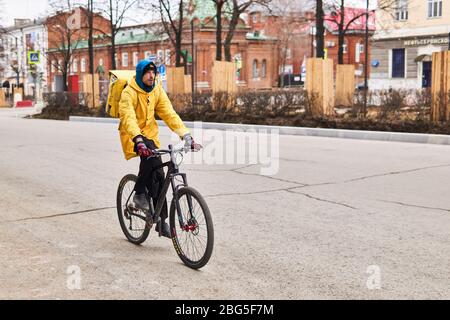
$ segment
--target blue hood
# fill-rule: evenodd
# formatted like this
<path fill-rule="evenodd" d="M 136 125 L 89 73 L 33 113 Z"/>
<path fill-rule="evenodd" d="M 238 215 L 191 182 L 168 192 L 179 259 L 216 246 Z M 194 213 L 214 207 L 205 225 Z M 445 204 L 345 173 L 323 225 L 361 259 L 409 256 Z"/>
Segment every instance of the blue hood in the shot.
<path fill-rule="evenodd" d="M 155 68 L 157 71 L 156 65 L 152 62 L 148 60 L 142 60 L 137 64 L 136 69 L 136 82 L 139 86 L 142 89 L 147 92 L 147 93 L 152 91 L 155 85 L 154 83 L 152 87 L 150 87 L 146 86 L 142 81 L 144 70 L 148 65 L 152 64 Z"/>

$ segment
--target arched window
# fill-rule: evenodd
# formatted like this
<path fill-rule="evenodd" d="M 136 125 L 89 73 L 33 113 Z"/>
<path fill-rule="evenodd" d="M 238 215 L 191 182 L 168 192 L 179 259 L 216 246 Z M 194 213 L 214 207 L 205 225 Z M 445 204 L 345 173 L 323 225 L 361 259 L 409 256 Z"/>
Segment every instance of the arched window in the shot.
<path fill-rule="evenodd" d="M 253 77 L 254 79 L 258 78 L 259 74 L 258 76 L 258 60 L 256 59 L 253 60 L 253 65 L 252 70 L 253 70 L 252 74 L 253 72 Z"/>
<path fill-rule="evenodd" d="M 84 58 L 81 59 L 81 64 L 80 71 L 82 72 L 86 72 L 86 59 Z"/>
<path fill-rule="evenodd" d="M 79 72 L 78 71 L 78 60 L 76 59 L 74 59 L 72 65 L 72 71 L 75 73 Z"/>
<path fill-rule="evenodd" d="M 266 78 L 267 70 L 267 62 L 265 58 L 262 62 L 261 72 L 261 76 L 262 78 Z"/>

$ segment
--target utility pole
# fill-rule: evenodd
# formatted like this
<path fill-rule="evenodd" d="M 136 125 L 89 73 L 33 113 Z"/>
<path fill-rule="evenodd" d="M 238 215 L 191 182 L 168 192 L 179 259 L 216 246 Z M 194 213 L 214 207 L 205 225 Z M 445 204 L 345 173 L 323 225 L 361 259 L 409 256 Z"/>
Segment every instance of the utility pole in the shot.
<path fill-rule="evenodd" d="M 368 46 L 369 40 L 368 42 L 369 35 L 368 28 L 369 8 L 369 0 L 366 0 L 366 8 L 365 35 L 365 51 L 364 76 L 364 99 L 363 118 L 367 117 L 366 116 L 367 108 L 367 103 L 368 83 Z"/>
<path fill-rule="evenodd" d="M 88 29 L 89 35 L 88 39 L 89 61 L 89 73 L 91 74 L 92 96 L 92 100 L 93 108 L 95 108 L 95 91 L 94 86 L 95 88 L 94 73 L 94 60 L 93 39 L 93 0 L 88 0 L 88 25 L 89 31 Z"/>
<path fill-rule="evenodd" d="M 192 57 L 191 65 L 191 88 L 192 102 L 192 106 L 194 109 L 194 104 L 195 104 L 194 100 L 195 96 L 195 73 L 194 54 L 195 50 L 194 43 L 194 20 L 192 16 L 190 23 L 191 25 L 191 59 Z"/>

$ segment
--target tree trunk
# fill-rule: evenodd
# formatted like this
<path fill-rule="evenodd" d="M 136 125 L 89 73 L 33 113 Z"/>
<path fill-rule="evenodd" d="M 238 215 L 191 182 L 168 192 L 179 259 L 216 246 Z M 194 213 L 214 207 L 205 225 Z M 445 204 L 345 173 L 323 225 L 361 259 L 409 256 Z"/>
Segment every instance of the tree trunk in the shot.
<path fill-rule="evenodd" d="M 110 11 L 110 21 L 111 41 L 111 70 L 116 70 L 117 66 L 116 65 L 116 61 L 115 57 L 116 53 L 115 42 L 115 34 L 116 32 L 113 20 L 113 11 L 112 0 L 109 1 L 110 5 L 109 7 Z"/>
<path fill-rule="evenodd" d="M 216 32 L 216 60 L 221 61 L 222 59 L 222 9 L 224 2 L 225 1 L 216 1 L 216 19 L 217 23 Z"/>
<path fill-rule="evenodd" d="M 338 27 L 338 64 L 344 64 L 344 54 L 343 50 L 344 40 L 345 35 L 344 32 L 345 10 L 345 0 L 341 0 L 340 13 L 340 19 Z"/>
<path fill-rule="evenodd" d="M 178 30 L 174 30 L 175 32 L 176 44 L 175 42 L 176 62 L 176 67 L 179 67 L 187 64 L 185 59 L 181 51 L 182 42 L 183 22 L 184 17 L 183 14 L 183 1 L 181 0 L 179 6 L 179 13 Z M 183 58 L 183 65 L 181 62 L 181 58 Z M 186 66 L 185 68 L 185 73 L 186 71 Z"/>
<path fill-rule="evenodd" d="M 324 18 L 323 5 L 323 1 L 321 0 L 316 0 L 316 57 L 319 58 L 323 58 L 324 56 Z"/>
<path fill-rule="evenodd" d="M 231 62 L 232 61 L 231 52 L 231 42 L 233 38 L 235 30 L 239 20 L 240 12 L 241 11 L 237 11 L 237 8 L 234 8 L 232 18 L 229 25 L 229 29 L 224 43 L 225 59 L 225 61 Z"/>
<path fill-rule="evenodd" d="M 89 73 L 92 74 L 94 73 L 94 61 L 93 40 L 93 0 L 89 0 L 88 5 L 88 26 L 89 30 L 88 41 L 89 63 Z"/>
<path fill-rule="evenodd" d="M 68 91 L 68 87 L 67 80 L 68 76 L 67 75 L 68 71 L 67 73 L 67 65 L 63 68 L 62 69 L 62 75 L 63 87 L 63 91 L 66 92 Z"/>

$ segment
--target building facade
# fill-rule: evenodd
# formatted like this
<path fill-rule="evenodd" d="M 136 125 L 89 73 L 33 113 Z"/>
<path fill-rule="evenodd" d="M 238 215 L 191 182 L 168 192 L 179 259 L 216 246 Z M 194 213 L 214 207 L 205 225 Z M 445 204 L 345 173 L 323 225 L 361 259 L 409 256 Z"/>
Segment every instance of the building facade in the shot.
<path fill-rule="evenodd" d="M 448 50 L 450 33 L 450 2 L 446 0 L 398 0 L 396 9 L 379 13 L 377 31 L 372 40 L 372 69 L 369 84 L 369 89 L 416 89 L 430 87 L 432 65 L 431 56 L 433 52 Z"/>
<path fill-rule="evenodd" d="M 47 68 L 46 53 L 48 46 L 47 34 L 43 20 L 15 19 L 14 26 L 6 28 L 0 40 L 0 44 L 2 51 L 0 77 L 3 83 L 9 83 L 11 87 L 15 87 L 19 86 L 23 87 L 25 96 L 31 96 L 41 98 L 43 92 L 47 91 Z"/>

